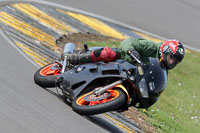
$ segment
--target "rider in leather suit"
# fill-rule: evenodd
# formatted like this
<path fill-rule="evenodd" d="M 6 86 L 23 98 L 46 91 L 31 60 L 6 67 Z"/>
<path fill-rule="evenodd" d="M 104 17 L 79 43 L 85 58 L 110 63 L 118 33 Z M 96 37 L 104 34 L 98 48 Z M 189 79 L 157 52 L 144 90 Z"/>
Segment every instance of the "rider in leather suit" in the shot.
<path fill-rule="evenodd" d="M 122 59 L 127 61 L 133 64 L 135 63 L 130 57 L 127 53 L 127 51 L 131 51 L 132 53 L 133 54 L 145 64 L 149 62 L 149 57 L 158 58 L 164 64 L 167 69 L 171 69 L 175 67 L 179 62 L 181 62 L 184 57 L 185 53 L 185 51 L 184 47 L 181 42 L 180 42 L 176 40 L 170 40 L 163 42 L 165 43 L 159 42 L 161 43 L 155 43 L 152 41 L 143 39 L 139 39 L 127 38 L 121 42 L 120 47 L 117 49 L 113 49 L 106 47 L 91 51 L 90 53 L 74 54 L 69 55 L 69 59 L 71 64 L 77 64 L 81 63 L 81 64 L 85 63 L 102 61 L 107 62 L 109 62 L 114 61 L 118 59 Z"/>

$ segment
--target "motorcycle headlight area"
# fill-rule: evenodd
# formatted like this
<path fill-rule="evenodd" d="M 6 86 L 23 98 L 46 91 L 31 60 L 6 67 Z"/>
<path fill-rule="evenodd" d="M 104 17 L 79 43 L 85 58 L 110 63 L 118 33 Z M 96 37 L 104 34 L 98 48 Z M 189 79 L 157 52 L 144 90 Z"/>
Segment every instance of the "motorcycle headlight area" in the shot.
<path fill-rule="evenodd" d="M 140 93 L 143 98 L 149 98 L 148 89 L 145 79 L 143 78 L 139 83 L 139 89 Z"/>

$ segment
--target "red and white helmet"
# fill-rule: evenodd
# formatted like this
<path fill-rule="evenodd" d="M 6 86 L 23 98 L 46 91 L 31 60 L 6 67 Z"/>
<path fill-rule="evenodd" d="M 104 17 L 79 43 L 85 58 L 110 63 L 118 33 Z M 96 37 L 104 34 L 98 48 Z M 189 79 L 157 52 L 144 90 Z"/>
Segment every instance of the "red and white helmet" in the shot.
<path fill-rule="evenodd" d="M 160 46 L 161 61 L 163 61 L 165 65 L 168 69 L 172 69 L 173 68 L 180 62 L 181 62 L 185 55 L 185 50 L 183 45 L 177 40 L 169 40 L 165 42 Z M 167 57 L 169 53 L 171 57 L 175 59 L 175 62 L 173 64 L 169 64 L 167 61 Z"/>

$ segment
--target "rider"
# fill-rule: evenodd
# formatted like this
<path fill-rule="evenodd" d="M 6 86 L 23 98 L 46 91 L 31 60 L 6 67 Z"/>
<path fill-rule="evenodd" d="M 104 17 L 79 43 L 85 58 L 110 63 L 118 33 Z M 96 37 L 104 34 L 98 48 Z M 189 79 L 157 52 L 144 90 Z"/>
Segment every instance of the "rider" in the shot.
<path fill-rule="evenodd" d="M 87 53 L 77 54 L 73 54 L 69 55 L 69 59 L 71 64 L 77 64 L 81 63 L 81 64 L 85 63 L 102 61 L 107 62 L 109 62 L 114 61 L 118 59 L 122 59 L 127 61 L 133 64 L 135 63 L 130 57 L 127 53 L 127 51 L 131 51 L 137 58 L 142 60 L 145 64 L 149 62 L 149 57 L 159 58 L 158 59 L 164 64 L 167 69 L 171 69 L 175 67 L 179 62 L 181 62 L 184 57 L 185 53 L 184 47 L 181 42 L 180 42 L 176 40 L 170 40 L 163 42 L 165 43 L 159 42 L 161 43 L 155 43 L 152 41 L 143 39 L 139 39 L 127 38 L 121 42 L 120 47 L 117 49 L 113 49 L 106 47 L 91 51 L 92 52 Z"/>

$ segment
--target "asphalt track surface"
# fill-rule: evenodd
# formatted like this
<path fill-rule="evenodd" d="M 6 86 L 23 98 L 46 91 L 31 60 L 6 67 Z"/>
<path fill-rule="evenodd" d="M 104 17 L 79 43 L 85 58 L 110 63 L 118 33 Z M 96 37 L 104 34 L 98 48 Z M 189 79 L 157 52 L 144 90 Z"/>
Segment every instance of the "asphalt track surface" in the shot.
<path fill-rule="evenodd" d="M 192 47 L 200 49 L 199 41 L 200 29 L 200 0 L 45 0 L 51 2 L 52 2 L 71 7 L 92 13 L 127 24 L 131 26 L 136 27 L 141 29 L 166 38 L 173 39 L 177 39 L 183 43 Z"/>

